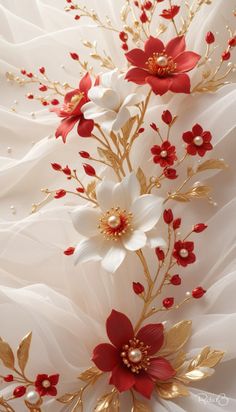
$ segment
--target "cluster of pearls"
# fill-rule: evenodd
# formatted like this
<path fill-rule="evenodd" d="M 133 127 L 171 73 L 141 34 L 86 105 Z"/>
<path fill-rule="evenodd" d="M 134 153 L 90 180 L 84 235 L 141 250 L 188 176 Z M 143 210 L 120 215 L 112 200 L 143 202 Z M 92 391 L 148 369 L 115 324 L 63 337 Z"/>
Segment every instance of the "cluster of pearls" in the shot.
<path fill-rule="evenodd" d="M 98 228 L 105 238 L 109 240 L 113 240 L 117 241 L 121 236 L 125 234 L 129 231 L 132 231 L 131 223 L 133 215 L 125 210 L 123 210 L 118 207 L 109 210 L 100 218 L 100 222 Z"/>
<path fill-rule="evenodd" d="M 173 60 L 172 57 L 168 56 L 164 53 L 153 53 L 152 57 L 149 57 L 148 61 L 146 63 L 148 69 L 150 73 L 151 73 L 158 76 L 163 77 L 169 74 L 174 72 L 176 68 L 176 65 Z"/>
<path fill-rule="evenodd" d="M 150 360 L 148 356 L 148 352 L 149 346 L 146 345 L 138 339 L 134 337 L 134 339 L 129 341 L 129 344 L 124 345 L 122 349 L 121 356 L 124 364 L 134 373 L 138 374 L 142 370 L 147 370 L 147 369 L 150 364 Z"/>

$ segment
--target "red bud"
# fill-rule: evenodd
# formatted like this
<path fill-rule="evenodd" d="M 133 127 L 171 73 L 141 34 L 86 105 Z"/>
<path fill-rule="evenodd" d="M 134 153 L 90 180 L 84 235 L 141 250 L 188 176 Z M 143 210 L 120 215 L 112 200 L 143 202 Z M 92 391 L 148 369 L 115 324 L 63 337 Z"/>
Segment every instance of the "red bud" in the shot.
<path fill-rule="evenodd" d="M 211 44 L 215 42 L 215 38 L 214 34 L 210 31 L 206 34 L 205 39 L 207 43 L 207 44 Z"/>
<path fill-rule="evenodd" d="M 128 47 L 127 43 L 123 43 L 122 45 L 122 49 L 125 51 L 129 50 L 128 49 Z"/>
<path fill-rule="evenodd" d="M 196 299 L 198 299 L 202 297 L 206 292 L 206 290 L 205 290 L 200 286 L 198 287 L 197 287 L 193 290 L 192 291 L 192 297 Z"/>
<path fill-rule="evenodd" d="M 181 224 L 181 218 L 178 218 L 174 220 L 173 223 L 173 229 L 175 230 L 179 229 L 179 228 Z"/>
<path fill-rule="evenodd" d="M 51 99 L 51 104 L 54 105 L 58 105 L 60 102 L 59 103 L 58 99 L 53 99 L 52 101 Z"/>
<path fill-rule="evenodd" d="M 84 151 L 80 151 L 79 154 L 82 158 L 90 158 L 90 154 L 88 152 Z"/>
<path fill-rule="evenodd" d="M 59 171 L 63 168 L 62 167 L 60 164 L 56 163 L 51 163 L 52 168 L 57 171 Z"/>
<path fill-rule="evenodd" d="M 177 178 L 178 176 L 176 170 L 172 168 L 166 168 L 165 167 L 164 172 L 165 177 L 171 180 L 173 180 Z"/>
<path fill-rule="evenodd" d="M 236 36 L 232 37 L 232 38 L 228 40 L 228 43 L 230 47 L 235 47 L 236 45 Z"/>
<path fill-rule="evenodd" d="M 86 174 L 90 176 L 96 176 L 96 172 L 95 170 L 91 165 L 87 164 L 83 164 L 83 167 Z"/>
<path fill-rule="evenodd" d="M 27 71 L 26 73 L 26 70 L 22 69 L 21 72 L 22 75 L 26 75 Z"/>
<path fill-rule="evenodd" d="M 139 134 L 143 133 L 145 129 L 144 128 L 140 128 L 138 131 Z"/>
<path fill-rule="evenodd" d="M 133 289 L 134 293 L 138 295 L 144 292 L 144 287 L 141 283 L 137 282 L 133 282 Z"/>
<path fill-rule="evenodd" d="M 193 232 L 197 233 L 201 233 L 203 231 L 208 227 L 207 225 L 203 223 L 198 223 L 200 224 L 196 224 L 193 228 Z"/>
<path fill-rule="evenodd" d="M 48 89 L 46 85 L 41 85 L 39 88 L 40 91 L 43 92 L 47 91 Z"/>
<path fill-rule="evenodd" d="M 14 397 L 17 398 L 24 396 L 26 392 L 26 387 L 24 386 L 19 386 L 15 388 L 13 392 Z"/>
<path fill-rule="evenodd" d="M 162 303 L 163 303 L 163 306 L 167 309 L 171 308 L 173 306 L 174 302 L 174 298 L 172 297 L 168 297 L 164 299 Z"/>
<path fill-rule="evenodd" d="M 66 195 L 66 191 L 63 189 L 61 189 L 57 191 L 54 197 L 56 199 L 58 199 L 64 197 Z"/>
<path fill-rule="evenodd" d="M 79 55 L 77 53 L 73 52 L 71 52 L 70 55 L 73 60 L 79 60 Z"/>
<path fill-rule="evenodd" d="M 32 93 L 28 93 L 27 96 L 28 99 L 34 99 L 34 95 Z"/>
<path fill-rule="evenodd" d="M 140 15 L 140 20 L 142 23 L 146 23 L 148 21 L 148 17 L 145 11 Z"/>
<path fill-rule="evenodd" d="M 122 31 L 119 33 L 119 37 L 122 42 L 127 42 L 128 38 L 128 34 L 126 32 Z"/>
<path fill-rule="evenodd" d="M 68 166 L 68 164 L 66 167 L 62 169 L 63 173 L 69 176 L 71 175 L 71 170 Z"/>
<path fill-rule="evenodd" d="M 75 249 L 74 247 L 68 247 L 63 253 L 67 256 L 72 255 L 74 253 Z"/>
<path fill-rule="evenodd" d="M 154 122 L 150 124 L 150 126 L 154 131 L 158 132 L 158 130 L 159 130 L 157 126 Z"/>
<path fill-rule="evenodd" d="M 229 60 L 231 56 L 230 52 L 228 51 L 224 51 L 222 54 L 222 60 L 225 61 Z"/>
<path fill-rule="evenodd" d="M 175 275 L 173 275 L 170 280 L 170 282 L 171 284 L 176 286 L 181 284 L 182 281 L 180 276 L 177 274 Z"/>
<path fill-rule="evenodd" d="M 79 20 L 81 18 L 80 15 L 75 15 L 74 19 L 77 20 Z"/>
<path fill-rule="evenodd" d="M 163 110 L 162 118 L 163 122 L 164 122 L 169 125 L 170 123 L 171 125 L 172 119 L 173 121 L 172 115 L 169 110 L 165 110 L 164 112 Z"/>
<path fill-rule="evenodd" d="M 165 209 L 163 214 L 163 218 L 166 224 L 170 224 L 173 220 L 173 213 L 171 209 Z"/>
<path fill-rule="evenodd" d="M 10 374 L 8 375 L 3 378 L 5 382 L 12 382 L 14 380 L 13 375 Z"/>
<path fill-rule="evenodd" d="M 43 74 L 45 73 L 45 67 L 40 67 L 39 70 L 40 73 Z"/>
<path fill-rule="evenodd" d="M 77 189 L 76 187 L 76 191 L 80 193 L 84 193 L 85 191 L 86 190 L 82 187 L 78 187 Z"/>
<path fill-rule="evenodd" d="M 155 247 L 155 252 L 157 257 L 159 261 L 163 261 L 165 259 L 165 255 L 163 250 L 159 247 L 157 247 L 156 249 Z"/>
<path fill-rule="evenodd" d="M 151 9 L 153 5 L 151 1 L 147 1 L 144 3 L 144 7 L 146 10 L 150 10 Z"/>

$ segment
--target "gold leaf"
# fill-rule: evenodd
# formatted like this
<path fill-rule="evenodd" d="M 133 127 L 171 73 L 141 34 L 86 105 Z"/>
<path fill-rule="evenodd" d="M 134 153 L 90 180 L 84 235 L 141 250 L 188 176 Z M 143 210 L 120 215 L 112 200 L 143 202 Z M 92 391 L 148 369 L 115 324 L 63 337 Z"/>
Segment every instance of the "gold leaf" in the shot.
<path fill-rule="evenodd" d="M 75 404 L 72 410 L 70 411 L 73 412 L 80 412 L 80 411 L 82 412 L 83 410 L 83 403 L 81 398 L 79 398 Z"/>
<path fill-rule="evenodd" d="M 87 186 L 87 187 L 86 191 L 89 196 L 90 194 L 92 198 L 96 200 L 96 181 L 94 180 L 90 182 Z"/>
<path fill-rule="evenodd" d="M 138 180 L 140 184 L 141 192 L 141 194 L 143 194 L 147 193 L 147 186 L 146 177 L 142 169 L 139 167 L 137 172 L 136 175 Z"/>
<path fill-rule="evenodd" d="M 6 342 L 2 340 L 0 340 L 0 361 L 1 359 L 4 365 L 5 366 L 10 369 L 14 369 L 14 363 L 15 361 L 13 352 L 9 344 Z"/>
<path fill-rule="evenodd" d="M 208 347 L 203 348 L 201 352 L 193 359 L 189 365 L 188 370 L 191 370 L 196 368 L 201 365 L 201 362 L 206 359 L 210 351 L 210 347 L 206 346 Z"/>
<path fill-rule="evenodd" d="M 186 355 L 184 351 L 180 350 L 182 351 L 179 351 L 175 359 L 173 359 L 171 363 L 172 363 L 173 368 L 176 370 L 180 369 L 183 365 L 186 359 Z"/>
<path fill-rule="evenodd" d="M 183 378 L 188 380 L 189 381 L 196 381 L 204 379 L 210 376 L 213 372 L 214 371 L 209 368 L 198 368 L 191 371 L 187 372 L 183 375 Z"/>
<path fill-rule="evenodd" d="M 74 392 L 76 393 L 67 393 L 58 398 L 57 399 L 58 402 L 68 404 L 66 403 L 70 403 L 78 396 L 78 392 Z"/>
<path fill-rule="evenodd" d="M 187 342 L 189 339 L 191 335 L 192 326 L 192 322 L 185 320 L 187 321 L 182 321 L 174 325 L 166 334 L 165 346 L 161 352 L 162 353 L 175 353 L 181 349 Z"/>
<path fill-rule="evenodd" d="M 152 409 L 151 411 L 150 406 L 141 402 L 136 399 L 134 402 L 134 404 L 132 408 L 131 412 L 152 412 Z"/>
<path fill-rule="evenodd" d="M 187 175 L 188 177 L 192 177 L 194 175 L 194 171 L 192 167 L 188 167 L 187 170 Z"/>
<path fill-rule="evenodd" d="M 83 382 L 95 383 L 96 380 L 102 375 L 102 371 L 101 371 L 95 367 L 92 367 L 88 369 L 80 374 L 79 379 L 83 381 Z"/>
<path fill-rule="evenodd" d="M 220 362 L 224 355 L 224 352 L 216 350 L 212 350 L 208 355 L 206 359 L 201 362 L 201 367 L 207 367 L 212 368 L 214 367 Z"/>
<path fill-rule="evenodd" d="M 188 390 L 181 382 L 173 381 L 175 382 L 162 383 L 157 385 L 156 389 L 159 396 L 164 399 L 173 399 L 179 397 L 187 396 L 189 395 L 189 391 Z"/>
<path fill-rule="evenodd" d="M 192 187 L 190 191 L 185 194 L 191 198 L 204 198 L 208 196 L 211 190 L 209 186 L 199 186 L 195 187 Z"/>
<path fill-rule="evenodd" d="M 175 200 L 181 202 L 188 202 L 190 201 L 189 197 L 185 194 L 178 193 L 174 193 L 170 195 L 169 198 L 173 200 Z"/>
<path fill-rule="evenodd" d="M 113 391 L 101 397 L 95 407 L 94 412 L 119 412 L 120 408 L 119 395 L 116 391 Z"/>
<path fill-rule="evenodd" d="M 222 170 L 228 168 L 228 166 L 223 160 L 217 159 L 209 159 L 204 162 L 197 167 L 197 172 L 200 172 L 211 169 L 220 169 Z"/>
<path fill-rule="evenodd" d="M 18 347 L 17 352 L 18 364 L 23 374 L 26 367 L 29 355 L 30 348 L 32 336 L 32 332 L 30 332 L 23 338 Z"/>
<path fill-rule="evenodd" d="M 122 131 L 124 139 L 126 140 L 128 139 L 132 129 L 134 125 L 134 124 L 138 118 L 138 116 L 136 116 L 132 117 L 122 128 Z"/>

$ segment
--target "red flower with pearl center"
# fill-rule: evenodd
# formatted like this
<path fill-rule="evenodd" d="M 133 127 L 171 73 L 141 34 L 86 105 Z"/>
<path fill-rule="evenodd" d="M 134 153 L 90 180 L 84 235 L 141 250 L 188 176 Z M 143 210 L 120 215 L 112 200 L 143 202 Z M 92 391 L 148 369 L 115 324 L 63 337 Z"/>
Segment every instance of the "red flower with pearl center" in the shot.
<path fill-rule="evenodd" d="M 131 68 L 126 75 L 126 79 L 140 85 L 149 84 L 155 94 L 162 95 L 166 93 L 169 90 L 176 93 L 190 93 L 190 81 L 189 77 L 186 73 L 194 68 L 200 59 L 200 55 L 190 51 L 185 51 L 186 45 L 184 36 L 179 36 L 170 40 L 166 46 L 157 38 L 150 36 L 146 42 L 143 50 L 136 48 L 125 54 L 127 59 L 136 68 Z"/>
<path fill-rule="evenodd" d="M 171 166 L 173 165 L 175 160 L 177 160 L 176 152 L 176 148 L 168 141 L 164 141 L 161 146 L 155 145 L 151 148 L 151 152 L 154 156 L 153 158 L 153 162 L 156 163 L 160 164 L 161 167 Z"/>
<path fill-rule="evenodd" d="M 57 394 L 57 390 L 56 385 L 58 384 L 59 378 L 59 374 L 51 375 L 50 376 L 46 374 L 39 374 L 36 379 L 35 384 L 36 389 L 40 396 L 50 395 L 51 396 L 56 396 Z"/>
<path fill-rule="evenodd" d="M 133 388 L 145 397 L 150 398 L 155 386 L 157 380 L 165 381 L 173 377 L 176 373 L 169 361 L 162 357 L 153 356 L 159 351 L 162 346 L 164 341 L 163 324 L 150 324 L 143 327 L 135 334 L 132 324 L 126 315 L 113 310 L 107 320 L 106 325 L 107 334 L 111 343 L 102 343 L 95 348 L 93 354 L 93 361 L 98 368 L 105 372 L 111 372 L 110 384 L 112 384 L 117 388 L 119 392 L 127 391 Z"/>
<path fill-rule="evenodd" d="M 211 143 L 212 136 L 210 132 L 208 131 L 204 131 L 202 127 L 198 124 L 195 124 L 192 129 L 192 131 L 190 131 L 183 133 L 183 139 L 187 144 L 186 151 L 187 149 L 188 154 L 192 155 L 196 155 L 197 154 L 202 157 L 205 155 L 206 151 L 209 151 L 213 149 L 213 147 Z"/>
<path fill-rule="evenodd" d="M 68 133 L 72 130 L 76 123 L 78 123 L 77 128 L 78 134 L 82 137 L 90 137 L 94 126 L 94 121 L 92 120 L 85 119 L 81 109 L 83 105 L 89 102 L 88 96 L 88 92 L 92 84 L 91 79 L 88 73 L 80 80 L 79 88 L 67 93 L 64 99 L 64 103 L 61 108 L 55 108 L 51 110 L 56 112 L 58 116 L 63 118 L 58 128 L 57 128 L 55 136 L 57 138 L 61 136 L 65 144 Z"/>
<path fill-rule="evenodd" d="M 184 267 L 195 262 L 196 258 L 195 254 L 193 253 L 194 247 L 194 242 L 188 241 L 182 241 L 178 240 L 180 241 L 175 242 L 174 247 L 173 256 L 177 261 L 178 264 Z"/>

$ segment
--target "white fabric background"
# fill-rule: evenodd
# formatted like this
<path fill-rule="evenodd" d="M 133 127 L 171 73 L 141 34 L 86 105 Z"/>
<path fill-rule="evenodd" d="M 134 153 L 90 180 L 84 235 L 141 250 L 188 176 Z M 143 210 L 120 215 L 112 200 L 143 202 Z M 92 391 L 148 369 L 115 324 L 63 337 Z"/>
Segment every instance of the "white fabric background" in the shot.
<path fill-rule="evenodd" d="M 125 312 L 135 321 L 141 305 L 130 291 L 130 286 L 140 269 L 135 259 L 128 258 L 115 275 L 104 273 L 97 262 L 74 267 L 71 259 L 63 255 L 62 251 L 79 240 L 70 220 L 69 212 L 75 203 L 73 198 L 52 201 L 34 215 L 30 215 L 31 204 L 42 200 L 40 189 L 44 187 L 60 187 L 64 185 L 64 179 L 51 170 L 50 163 L 57 162 L 77 166 L 81 165 L 77 153 L 79 149 L 95 151 L 91 143 L 80 139 L 75 132 L 70 135 L 66 145 L 53 137 L 58 121 L 57 117 L 33 102 L 23 99 L 28 90 L 5 82 L 5 72 L 24 68 L 30 71 L 37 71 L 38 67 L 45 66 L 52 80 L 68 81 L 76 86 L 79 79 L 79 66 L 68 57 L 71 50 L 82 54 L 81 39 L 92 40 L 96 38 L 101 47 L 111 53 L 117 65 L 122 68 L 125 63 L 118 46 L 120 42 L 112 35 L 92 27 L 90 22 L 83 20 L 78 24 L 71 16 L 63 11 L 64 0 L 0 0 L 1 35 L 0 40 L 0 69 L 1 83 L 0 106 L 0 259 L 0 335 L 14 347 L 28 331 L 33 330 L 33 342 L 28 371 L 33 377 L 38 373 L 61 373 L 60 392 L 71 391 L 77 388 L 76 378 L 83 369 L 90 366 L 91 353 L 94 346 L 105 339 L 104 322 L 112 308 Z M 160 412 L 200 412 L 204 408 L 207 412 L 236 411 L 235 374 L 236 359 L 235 338 L 236 323 L 235 278 L 236 271 L 235 250 L 236 185 L 235 180 L 235 123 L 236 101 L 235 79 L 231 78 L 233 83 L 210 95 L 156 97 L 148 114 L 147 123 L 160 115 L 167 103 L 169 109 L 181 117 L 175 127 L 176 145 L 182 133 L 198 122 L 213 132 L 215 149 L 214 156 L 223 157 L 230 164 L 230 169 L 220 174 L 209 174 L 207 182 L 213 187 L 214 198 L 218 204 L 217 208 L 202 201 L 190 205 L 174 205 L 174 213 L 183 217 L 185 226 L 202 221 L 209 223 L 209 228 L 196 242 L 199 259 L 195 265 L 184 271 L 186 291 L 198 284 L 203 284 L 209 290 L 205 298 L 170 315 L 169 322 L 185 319 L 193 319 L 193 336 L 189 345 L 190 351 L 209 345 L 228 352 L 213 377 L 196 385 L 189 399 L 180 399 L 175 402 L 153 400 L 153 410 Z M 225 47 L 226 37 L 225 25 L 234 23 L 232 11 L 236 3 L 232 0 L 216 0 L 212 6 L 203 8 L 193 23 L 187 38 L 188 49 L 203 53 L 203 40 L 207 30 L 218 31 L 219 51 Z M 102 0 L 88 0 L 88 5 L 110 15 L 118 25 L 118 14 L 122 1 Z M 151 171 L 149 151 L 143 152 L 144 135 L 136 146 L 135 161 Z M 199 393 L 207 392 L 218 395 L 224 392 L 227 397 L 227 405 L 221 405 L 209 396 L 207 404 L 199 403 Z M 90 395 L 84 411 L 90 412 L 98 395 L 106 390 L 102 383 L 100 388 Z M 49 399 L 44 411 L 56 412 L 66 410 L 53 400 Z M 22 400 L 16 403 L 16 411 L 21 411 Z M 16 99 L 16 113 L 9 110 Z M 17 214 L 12 215 L 11 205 L 15 206 Z M 148 135 L 150 147 L 155 137 Z M 9 146 L 13 149 L 11 155 L 6 151 Z M 34 120 L 30 113 L 34 111 L 36 115 Z M 197 81 L 195 73 L 191 81 Z M 156 321 L 165 319 L 159 316 Z"/>

